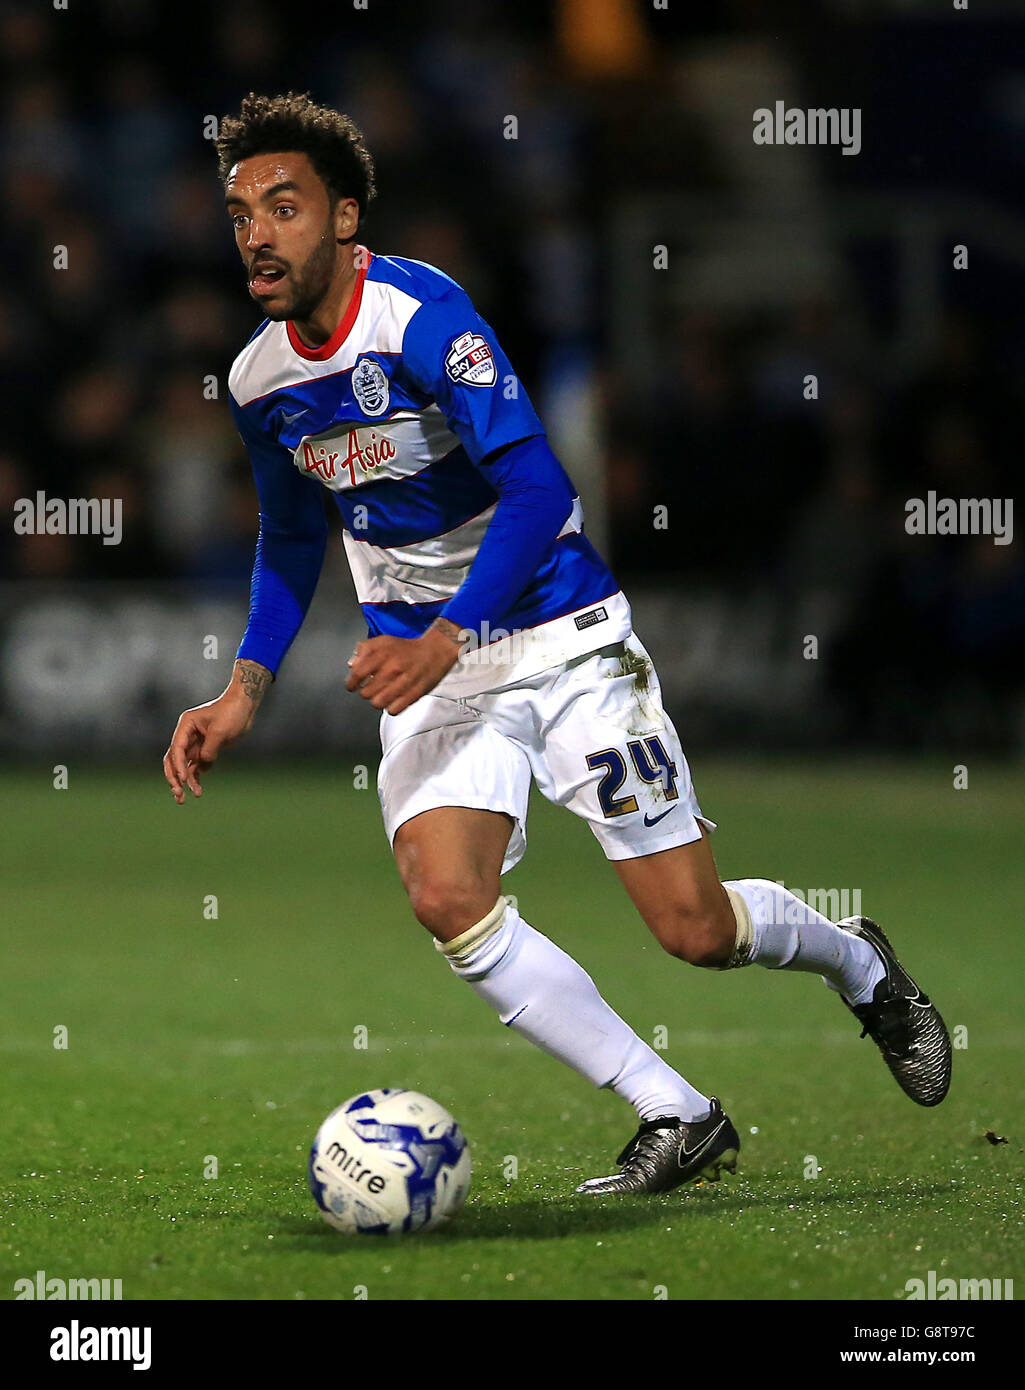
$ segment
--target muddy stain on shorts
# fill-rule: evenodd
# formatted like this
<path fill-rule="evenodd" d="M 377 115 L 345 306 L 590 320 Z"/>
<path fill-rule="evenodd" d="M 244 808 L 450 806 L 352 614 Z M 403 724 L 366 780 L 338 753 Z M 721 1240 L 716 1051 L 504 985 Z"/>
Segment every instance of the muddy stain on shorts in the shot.
<path fill-rule="evenodd" d="M 642 654 L 627 649 L 619 659 L 620 675 L 632 676 L 634 683 L 633 692 L 636 703 L 637 717 L 630 720 L 626 732 L 632 737 L 643 737 L 655 733 L 664 728 L 661 712 L 653 700 L 651 686 L 654 673 L 650 660 Z"/>

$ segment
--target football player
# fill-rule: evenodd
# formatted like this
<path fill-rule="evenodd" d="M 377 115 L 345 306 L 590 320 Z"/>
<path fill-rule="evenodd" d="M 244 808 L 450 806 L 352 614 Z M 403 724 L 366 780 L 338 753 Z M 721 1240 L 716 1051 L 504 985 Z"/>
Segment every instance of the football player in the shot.
<path fill-rule="evenodd" d="M 617 1160 L 617 1172 L 583 1182 L 584 1193 L 657 1192 L 736 1168 L 740 1139 L 720 1103 L 674 1070 L 606 1003 L 588 974 L 500 893 L 500 876 L 524 855 L 529 785 L 587 821 L 641 917 L 669 955 L 703 969 L 724 970 L 753 965 L 820 975 L 873 1038 L 903 1091 L 921 1105 L 937 1105 L 950 1085 L 951 1048 L 941 1015 L 904 970 L 880 927 L 862 916 L 835 924 L 777 883 L 754 878 L 720 883 L 709 841 L 714 824 L 703 814 L 651 660 L 633 629 L 629 601 L 584 532 L 580 502 L 498 340 L 459 285 L 429 264 L 369 251 L 359 240 L 360 222 L 375 191 L 373 164 L 361 134 L 348 117 L 292 93 L 274 98 L 250 94 L 221 127 L 217 146 L 226 204 L 250 294 L 265 316 L 229 373 L 230 407 L 253 468 L 261 513 L 248 620 L 229 685 L 219 698 L 182 714 L 164 759 L 164 773 L 178 804 L 194 793 L 224 747 L 246 732 L 303 621 L 321 570 L 328 533 L 324 489 L 337 507 L 354 585 L 370 633 L 348 659 L 346 688 L 381 712 L 380 801 L 387 833 L 413 912 L 452 969 L 517 1033 L 634 1108 L 639 1126 Z"/>

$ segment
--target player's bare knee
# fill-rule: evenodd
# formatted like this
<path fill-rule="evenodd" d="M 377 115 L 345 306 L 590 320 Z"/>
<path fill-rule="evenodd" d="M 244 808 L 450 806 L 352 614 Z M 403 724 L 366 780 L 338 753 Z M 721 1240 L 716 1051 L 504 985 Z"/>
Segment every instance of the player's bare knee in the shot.
<path fill-rule="evenodd" d="M 694 966 L 704 968 L 720 968 L 729 960 L 735 942 L 735 923 L 731 912 L 716 907 L 707 909 L 680 908 L 666 911 L 652 927 L 661 946 L 672 956 Z"/>
<path fill-rule="evenodd" d="M 733 946 L 733 936 L 725 937 L 717 926 L 710 924 L 691 938 L 687 944 L 685 958 L 689 964 L 705 969 L 721 969 L 730 959 Z"/>
<path fill-rule="evenodd" d="M 678 958 L 695 967 L 715 969 L 723 966 L 729 958 L 732 950 L 732 938 L 724 936 L 719 921 L 713 917 L 689 922 L 678 938 L 671 953 Z"/>
<path fill-rule="evenodd" d="M 434 935 L 443 940 L 451 939 L 481 920 L 493 907 L 498 895 L 497 885 L 492 889 L 485 886 L 482 881 L 469 878 L 457 880 L 446 877 L 425 876 L 406 886 L 412 911 L 419 922 Z"/>

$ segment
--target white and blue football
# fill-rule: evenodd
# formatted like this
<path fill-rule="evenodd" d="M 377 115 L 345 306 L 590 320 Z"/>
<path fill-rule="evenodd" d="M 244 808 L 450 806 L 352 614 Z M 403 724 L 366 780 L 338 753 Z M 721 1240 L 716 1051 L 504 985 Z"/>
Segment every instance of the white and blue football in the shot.
<path fill-rule="evenodd" d="M 440 1105 L 422 1093 L 387 1087 L 357 1095 L 330 1113 L 314 1138 L 309 1160 L 309 1183 L 314 1198 L 327 1224 L 346 1234 L 381 1234 L 408 1233 L 434 1228 L 453 1215 L 464 1204 L 470 1188 L 471 1166 L 469 1147 L 454 1117 Z"/>

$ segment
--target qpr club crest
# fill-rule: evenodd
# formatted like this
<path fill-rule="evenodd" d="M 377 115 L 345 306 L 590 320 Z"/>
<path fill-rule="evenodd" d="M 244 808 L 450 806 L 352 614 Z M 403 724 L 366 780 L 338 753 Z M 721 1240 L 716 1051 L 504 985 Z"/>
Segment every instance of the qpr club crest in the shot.
<path fill-rule="evenodd" d="M 456 338 L 451 345 L 445 360 L 447 374 L 455 383 L 481 387 L 494 386 L 496 379 L 496 365 L 490 345 L 478 334 L 468 331 Z"/>
<path fill-rule="evenodd" d="M 357 401 L 365 416 L 375 417 L 384 413 L 389 403 L 389 384 L 387 376 L 381 366 L 375 360 L 368 358 L 361 358 L 356 363 L 352 376 L 352 388 Z"/>

